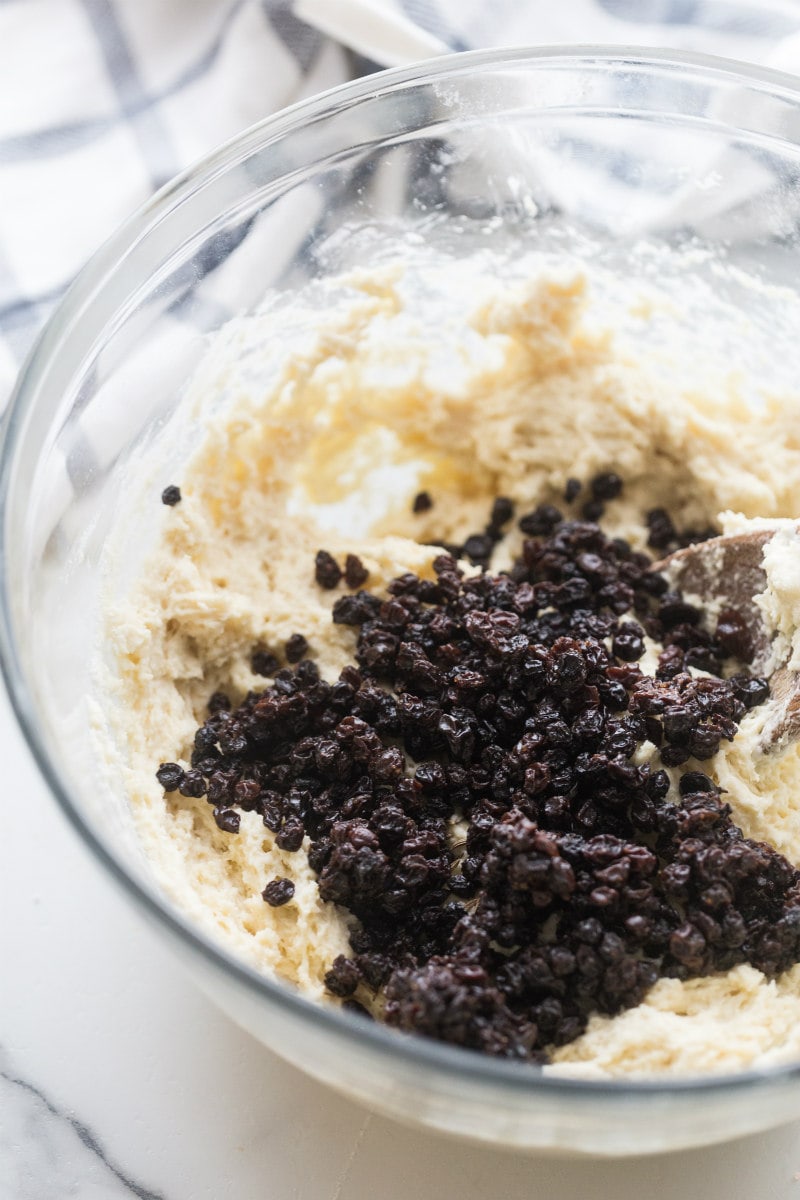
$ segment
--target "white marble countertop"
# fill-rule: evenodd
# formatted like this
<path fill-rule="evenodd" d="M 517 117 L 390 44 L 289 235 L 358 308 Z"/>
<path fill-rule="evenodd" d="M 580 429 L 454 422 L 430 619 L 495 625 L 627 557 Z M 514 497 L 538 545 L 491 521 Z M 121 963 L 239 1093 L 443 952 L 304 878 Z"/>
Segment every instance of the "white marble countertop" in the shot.
<path fill-rule="evenodd" d="M 402 1128 L 324 1090 L 262 1047 L 203 998 L 77 840 L 47 792 L 16 729 L 4 696 L 0 696 L 0 756 L 4 769 L 0 839 L 0 1200 L 322 1200 L 566 1200 L 605 1199 L 800 1200 L 800 1129 L 797 1125 L 710 1150 L 620 1162 L 563 1160 L 497 1152 Z"/>

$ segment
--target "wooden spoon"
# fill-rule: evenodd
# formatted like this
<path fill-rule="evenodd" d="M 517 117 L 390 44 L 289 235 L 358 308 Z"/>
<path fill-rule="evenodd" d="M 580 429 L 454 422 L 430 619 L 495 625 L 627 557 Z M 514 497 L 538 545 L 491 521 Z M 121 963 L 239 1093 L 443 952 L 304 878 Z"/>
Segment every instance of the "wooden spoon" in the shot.
<path fill-rule="evenodd" d="M 654 564 L 653 569 L 665 575 L 673 586 L 685 594 L 698 596 L 704 604 L 721 602 L 723 607 L 735 610 L 746 620 L 753 650 L 751 664 L 755 674 L 763 674 L 770 655 L 772 638 L 765 624 L 762 610 L 755 602 L 755 596 L 765 591 L 767 579 L 763 564 L 764 550 L 776 531 L 768 529 L 715 538 L 688 546 Z M 800 675 L 784 666 L 779 666 L 770 672 L 769 679 L 773 710 L 762 731 L 761 748 L 766 753 L 800 736 Z"/>

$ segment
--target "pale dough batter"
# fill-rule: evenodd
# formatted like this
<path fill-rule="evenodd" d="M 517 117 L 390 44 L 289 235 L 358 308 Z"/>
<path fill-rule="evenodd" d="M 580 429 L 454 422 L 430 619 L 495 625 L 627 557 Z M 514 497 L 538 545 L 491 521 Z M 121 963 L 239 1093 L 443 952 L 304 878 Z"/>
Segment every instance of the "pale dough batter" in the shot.
<path fill-rule="evenodd" d="M 509 495 L 523 512 L 540 500 L 558 501 L 566 479 L 613 469 L 625 479 L 624 497 L 611 505 L 605 527 L 642 543 L 641 513 L 662 504 L 680 526 L 703 527 L 729 509 L 743 520 L 800 514 L 800 422 L 783 398 L 754 409 L 722 387 L 717 394 L 689 395 L 620 351 L 611 333 L 584 319 L 592 310 L 592 287 L 581 270 L 546 268 L 509 284 L 487 277 L 461 290 L 433 264 L 413 279 L 398 265 L 351 276 L 338 288 L 336 304 L 301 311 L 286 342 L 275 333 L 282 316 L 270 311 L 238 322 L 220 335 L 183 404 L 184 419 L 206 423 L 198 448 L 180 475 L 183 502 L 163 511 L 154 554 L 125 598 L 110 597 L 102 691 L 110 722 L 113 760 L 121 766 L 142 842 L 161 886 L 203 929 L 255 966 L 323 1000 L 323 976 L 335 955 L 349 951 L 346 915 L 320 900 L 304 853 L 283 853 L 256 813 L 243 813 L 238 835 L 220 833 L 206 801 L 164 795 L 153 774 L 161 760 L 187 760 L 210 693 L 223 684 L 236 700 L 268 682 L 249 672 L 253 647 L 279 648 L 294 632 L 303 632 L 325 677 L 333 677 L 352 656 L 354 630 L 331 623 L 332 594 L 314 584 L 313 558 L 320 545 L 338 556 L 356 552 L 369 569 L 371 591 L 403 571 L 430 572 L 432 537 L 457 539 L 482 526 L 494 496 Z M 594 1017 L 583 1037 L 556 1052 L 553 1071 L 612 1074 L 728 1070 L 800 1056 L 800 966 L 771 982 L 747 965 L 721 976 L 656 984 L 644 1004 L 613 1019 Z M 768 759 L 752 757 L 762 714 L 755 710 L 713 766 L 745 835 L 768 839 L 794 862 L 800 864 L 800 759 L 796 747 Z M 769 568 L 774 587 L 765 601 L 782 636 L 793 639 L 800 606 L 800 551 L 788 532 Z M 277 910 L 263 903 L 261 889 L 275 875 L 295 880 L 295 899 Z M 436 499 L 431 512 L 413 516 L 410 500 L 423 487 Z M 511 536 L 494 565 L 505 566 L 518 544 Z"/>

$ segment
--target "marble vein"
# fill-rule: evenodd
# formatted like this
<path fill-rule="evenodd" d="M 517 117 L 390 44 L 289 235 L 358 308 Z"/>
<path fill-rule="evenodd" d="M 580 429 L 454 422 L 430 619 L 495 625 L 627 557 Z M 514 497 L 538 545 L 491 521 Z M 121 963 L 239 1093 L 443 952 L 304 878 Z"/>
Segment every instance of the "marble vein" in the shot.
<path fill-rule="evenodd" d="M 372 1114 L 368 1113 L 355 1137 L 353 1144 L 342 1172 L 337 1182 L 334 1194 L 331 1200 L 341 1200 L 342 1193 L 352 1169 L 357 1155 L 360 1149 L 369 1126 L 372 1120 Z"/>
<path fill-rule="evenodd" d="M 11 1070 L 4 1053 L 0 1062 L 0 1194 L 12 1200 L 61 1200 L 66 1195 L 80 1195 L 82 1200 L 97 1196 L 97 1200 L 166 1200 L 164 1193 L 152 1191 L 126 1173 L 109 1158 L 98 1136 L 85 1123 L 57 1104 L 41 1089 Z"/>

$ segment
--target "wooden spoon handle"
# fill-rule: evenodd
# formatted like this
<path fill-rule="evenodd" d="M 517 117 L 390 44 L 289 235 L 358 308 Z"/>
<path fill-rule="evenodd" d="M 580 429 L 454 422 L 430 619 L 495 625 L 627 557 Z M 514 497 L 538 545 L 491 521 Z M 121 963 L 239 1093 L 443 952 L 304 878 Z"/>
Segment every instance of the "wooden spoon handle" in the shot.
<path fill-rule="evenodd" d="M 729 608 L 741 613 L 751 631 L 754 664 L 765 660 L 769 648 L 770 640 L 763 623 L 763 615 L 753 599 L 766 588 L 766 576 L 763 565 L 763 550 L 774 534 L 773 529 L 711 539 L 691 545 L 654 564 L 653 569 L 666 575 L 672 585 L 686 594 L 698 596 L 705 606 L 712 604 L 718 609 Z"/>
<path fill-rule="evenodd" d="M 654 564 L 653 569 L 665 574 L 673 586 L 685 594 L 698 596 L 705 606 L 712 604 L 719 609 L 733 608 L 743 616 L 750 630 L 753 648 L 752 667 L 757 672 L 765 668 L 772 640 L 764 624 L 763 614 L 753 598 L 765 590 L 767 581 L 763 563 L 764 548 L 774 535 L 774 530 L 768 529 L 745 534 L 717 538 L 689 546 Z M 778 750 L 800 737 L 800 674 L 782 667 L 773 671 L 769 679 L 772 705 L 760 738 L 762 752 L 767 753 Z"/>

